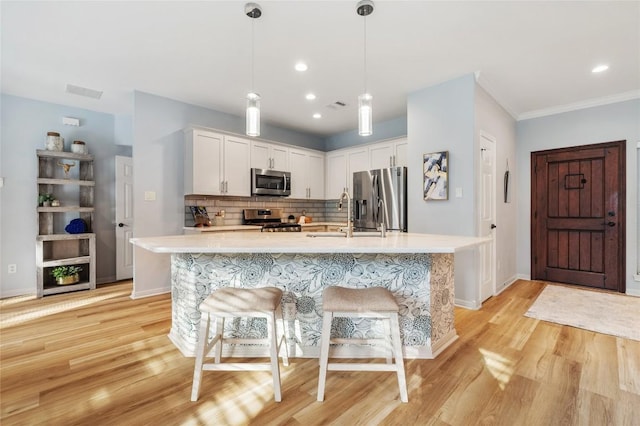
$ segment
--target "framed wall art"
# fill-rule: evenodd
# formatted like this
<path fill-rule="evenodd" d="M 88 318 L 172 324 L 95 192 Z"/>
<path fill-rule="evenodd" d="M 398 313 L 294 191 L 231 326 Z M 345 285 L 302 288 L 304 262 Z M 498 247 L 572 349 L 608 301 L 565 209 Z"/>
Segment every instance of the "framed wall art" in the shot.
<path fill-rule="evenodd" d="M 423 163 L 423 182 L 424 200 L 448 200 L 448 150 L 439 152 L 424 154 Z"/>

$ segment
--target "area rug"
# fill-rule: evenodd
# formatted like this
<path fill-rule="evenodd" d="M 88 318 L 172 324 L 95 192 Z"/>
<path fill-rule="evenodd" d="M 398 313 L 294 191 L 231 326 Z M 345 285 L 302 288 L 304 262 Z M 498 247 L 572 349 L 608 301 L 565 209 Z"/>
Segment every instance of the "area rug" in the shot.
<path fill-rule="evenodd" d="M 640 297 L 591 291 L 552 285 L 547 285 L 524 316 L 611 335 L 640 341 Z"/>

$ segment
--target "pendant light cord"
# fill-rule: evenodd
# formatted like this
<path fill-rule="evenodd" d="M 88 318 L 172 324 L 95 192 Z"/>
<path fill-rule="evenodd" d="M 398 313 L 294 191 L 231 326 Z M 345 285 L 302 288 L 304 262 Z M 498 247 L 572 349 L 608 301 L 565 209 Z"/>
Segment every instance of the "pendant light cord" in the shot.
<path fill-rule="evenodd" d="M 363 72 L 364 78 L 364 92 L 366 95 L 367 91 L 367 29 L 366 22 L 367 18 L 365 14 L 364 19 L 364 27 L 363 25 L 364 31 L 363 40 L 364 50 L 363 48 L 364 54 L 364 62 L 363 60 L 364 66 Z"/>
<path fill-rule="evenodd" d="M 254 27 L 255 29 L 255 18 L 252 17 L 251 24 L 251 83 L 250 92 L 254 94 L 254 63 L 255 61 L 254 56 L 255 32 Z"/>

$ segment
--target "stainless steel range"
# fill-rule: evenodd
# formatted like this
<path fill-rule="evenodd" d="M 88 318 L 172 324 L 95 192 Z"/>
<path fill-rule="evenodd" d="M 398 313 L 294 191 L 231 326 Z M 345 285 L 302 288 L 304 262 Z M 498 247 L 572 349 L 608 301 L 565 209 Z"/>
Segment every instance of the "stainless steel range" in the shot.
<path fill-rule="evenodd" d="M 263 209 L 243 209 L 243 223 L 253 225 L 262 225 L 261 232 L 301 232 L 301 225 L 294 223 L 283 223 L 282 221 L 283 209 L 279 208 L 270 209 L 267 208 Z"/>

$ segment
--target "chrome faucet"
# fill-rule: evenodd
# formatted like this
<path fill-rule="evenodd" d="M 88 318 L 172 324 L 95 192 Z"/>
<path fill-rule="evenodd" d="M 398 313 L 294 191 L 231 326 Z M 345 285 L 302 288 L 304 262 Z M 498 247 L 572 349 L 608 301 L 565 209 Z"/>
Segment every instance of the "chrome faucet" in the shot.
<path fill-rule="evenodd" d="M 353 235 L 353 228 L 352 213 L 351 198 L 347 191 L 344 191 L 339 198 L 338 207 L 338 211 L 342 211 L 342 203 L 344 198 L 346 197 L 348 203 L 347 226 L 346 237 L 350 239 Z"/>

